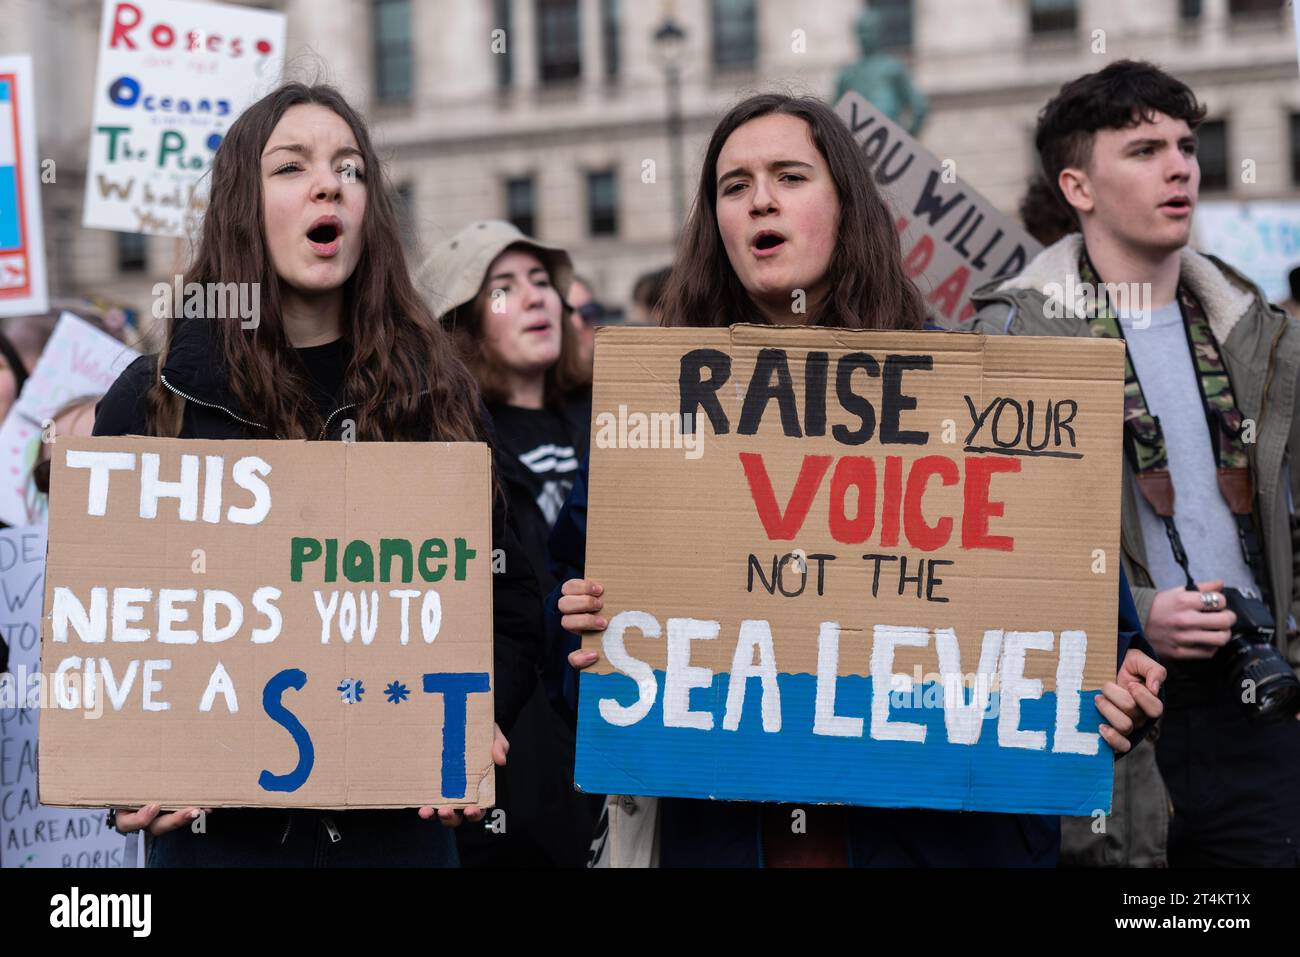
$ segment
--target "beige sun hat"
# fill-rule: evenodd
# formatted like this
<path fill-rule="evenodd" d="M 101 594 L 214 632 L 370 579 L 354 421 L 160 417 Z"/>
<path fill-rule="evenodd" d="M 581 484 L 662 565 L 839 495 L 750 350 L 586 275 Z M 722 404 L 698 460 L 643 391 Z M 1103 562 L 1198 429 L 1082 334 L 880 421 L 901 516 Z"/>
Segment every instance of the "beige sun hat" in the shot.
<path fill-rule="evenodd" d="M 566 298 L 574 276 L 572 260 L 564 249 L 529 237 L 511 223 L 497 220 L 471 223 L 453 236 L 434 247 L 418 274 L 419 285 L 439 322 L 458 307 L 472 301 L 481 287 L 485 276 L 493 261 L 510 246 L 522 246 L 536 254 L 546 268 L 562 298 Z"/>

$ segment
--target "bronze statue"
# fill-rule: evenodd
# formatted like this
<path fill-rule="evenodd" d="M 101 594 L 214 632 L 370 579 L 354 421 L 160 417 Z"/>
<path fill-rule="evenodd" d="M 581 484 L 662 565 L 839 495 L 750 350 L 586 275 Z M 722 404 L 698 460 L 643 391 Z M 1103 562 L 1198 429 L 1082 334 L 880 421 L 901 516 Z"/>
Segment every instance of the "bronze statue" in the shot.
<path fill-rule="evenodd" d="M 901 61 L 879 49 L 880 15 L 868 8 L 857 18 L 856 27 L 862 58 L 845 68 L 840 73 L 834 98 L 835 103 L 850 89 L 860 94 L 893 120 L 906 128 L 914 136 L 918 135 L 928 111 L 928 100 L 914 84 L 907 69 Z"/>

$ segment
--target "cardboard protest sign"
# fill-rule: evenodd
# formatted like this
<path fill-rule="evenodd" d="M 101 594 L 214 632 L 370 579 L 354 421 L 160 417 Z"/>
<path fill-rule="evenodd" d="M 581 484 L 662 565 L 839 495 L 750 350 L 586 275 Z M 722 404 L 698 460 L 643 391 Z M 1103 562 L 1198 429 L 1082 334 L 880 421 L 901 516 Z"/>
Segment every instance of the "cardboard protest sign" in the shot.
<path fill-rule="evenodd" d="M 1217 256 L 1257 284 L 1269 301 L 1280 302 L 1290 297 L 1289 272 L 1300 264 L 1300 202 L 1270 201 L 1235 202 L 1211 201 L 1196 204 L 1195 225 L 1198 250 Z"/>
<path fill-rule="evenodd" d="M 39 181 L 31 57 L 25 56 L 0 57 L 0 316 L 39 314 L 48 310 L 47 287 Z"/>
<path fill-rule="evenodd" d="M 83 226 L 159 235 L 185 236 L 188 216 L 202 212 L 207 199 L 194 195 L 225 132 L 246 106 L 275 87 L 282 67 L 286 19 L 283 14 L 241 6 L 161 0 L 104 0 L 97 64 Z"/>
<path fill-rule="evenodd" d="M 101 439 L 60 439 L 53 465 L 43 646 L 52 703 L 40 723 L 40 798 L 54 805 L 275 806 L 325 808 L 391 808 L 492 803 L 494 797 L 490 455 L 481 444 Z"/>
<path fill-rule="evenodd" d="M 580 680 L 576 783 L 599 793 L 1073 814 L 1109 809 L 1113 755 L 1099 735 L 1094 699 L 1116 670 L 1122 408 L 1123 344 L 1116 341 L 736 326 L 729 329 L 604 329 L 597 334 L 586 573 L 602 585 L 607 631 L 584 642 L 603 656 Z"/>
<path fill-rule="evenodd" d="M 0 630 L 10 647 L 10 672 L 0 676 L 0 867 L 118 867 L 135 863 L 125 859 L 126 840 L 106 826 L 104 810 L 75 810 L 42 806 L 37 799 L 37 732 L 40 710 L 37 675 L 40 669 L 39 640 L 45 564 L 46 536 L 43 526 L 0 530 Z"/>
<path fill-rule="evenodd" d="M 970 320 L 975 313 L 969 301 L 972 292 L 987 282 L 1017 273 L 1042 247 L 1015 220 L 1002 214 L 956 174 L 953 160 L 942 161 L 860 95 L 850 90 L 839 100 L 836 109 L 860 145 L 877 184 L 897 216 L 906 273 L 921 290 L 931 314 L 939 324 L 950 328 Z"/>
<path fill-rule="evenodd" d="M 17 400 L 0 426 L 0 453 L 7 459 L 8 467 L 0 470 L 0 519 L 14 526 L 46 521 L 47 498 L 36 490 L 31 473 L 52 417 L 65 404 L 78 398 L 104 395 L 122 371 L 140 354 L 78 317 L 65 311 L 60 318 L 37 364 Z"/>

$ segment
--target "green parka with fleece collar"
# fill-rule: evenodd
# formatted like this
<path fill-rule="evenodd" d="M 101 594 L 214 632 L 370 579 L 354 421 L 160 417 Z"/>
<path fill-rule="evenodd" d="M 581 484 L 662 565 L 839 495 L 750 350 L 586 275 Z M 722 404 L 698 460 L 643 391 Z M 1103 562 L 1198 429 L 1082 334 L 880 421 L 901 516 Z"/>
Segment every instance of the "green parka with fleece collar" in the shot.
<path fill-rule="evenodd" d="M 1294 667 L 1300 667 L 1300 642 L 1289 635 L 1288 621 L 1300 621 L 1299 527 L 1293 505 L 1300 497 L 1300 470 L 1292 467 L 1288 454 L 1300 449 L 1300 324 L 1269 304 L 1255 285 L 1220 260 L 1185 248 L 1181 251 L 1180 278 L 1202 303 L 1222 353 L 1243 418 L 1254 422 L 1254 442 L 1247 447 L 1256 496 L 1255 509 L 1268 568 L 1279 649 Z M 1170 803 L 1155 761 L 1154 738 L 1147 739 L 1116 767 L 1112 821 L 1100 834 L 1092 819 L 1062 819 L 1062 862 L 1095 866 L 1165 866 Z M 980 333 L 1055 336 L 1091 336 L 1091 328 L 1066 299 L 1079 284 L 1078 266 L 1083 238 L 1076 232 L 1044 250 L 1016 276 L 988 284 L 975 292 L 973 330 Z M 1122 559 L 1141 620 L 1146 623 L 1157 590 L 1149 574 L 1131 466 L 1125 455 L 1121 531 Z"/>
<path fill-rule="evenodd" d="M 1300 325 L 1279 308 L 1270 305 L 1255 285 L 1217 258 L 1182 249 L 1180 279 L 1195 294 L 1205 310 L 1218 343 L 1243 417 L 1254 424 L 1254 441 L 1247 446 L 1256 496 L 1256 517 L 1261 533 L 1273 603 L 1279 649 L 1294 667 L 1300 667 L 1300 641 L 1288 636 L 1288 620 L 1300 621 L 1300 546 L 1300 526 L 1294 513 L 1294 503 L 1300 499 L 1300 471 L 1291 467 L 1287 451 L 1300 449 Z M 1076 232 L 1044 250 L 1017 276 L 987 285 L 974 293 L 974 331 L 986 334 L 1091 337 L 1091 328 L 1065 300 L 1067 292 L 1079 286 L 1078 265 L 1082 236 Z M 1148 569 L 1131 466 L 1125 456 L 1121 536 L 1122 556 L 1139 613 L 1145 625 L 1156 592 Z"/>

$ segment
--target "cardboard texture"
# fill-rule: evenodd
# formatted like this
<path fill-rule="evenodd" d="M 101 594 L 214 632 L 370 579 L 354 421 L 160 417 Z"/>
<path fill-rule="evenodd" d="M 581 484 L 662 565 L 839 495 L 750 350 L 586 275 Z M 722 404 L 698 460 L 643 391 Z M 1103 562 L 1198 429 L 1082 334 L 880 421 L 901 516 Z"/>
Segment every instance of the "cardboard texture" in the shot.
<path fill-rule="evenodd" d="M 1043 248 L 1016 220 L 1001 213 L 957 175 L 955 161 L 938 158 L 859 94 L 847 91 L 835 107 L 861 147 L 876 183 L 895 213 L 901 240 L 904 271 L 919 287 L 935 322 L 950 329 L 973 318 L 970 294 L 989 281 L 1017 273 Z"/>
<path fill-rule="evenodd" d="M 35 488 L 31 473 L 37 459 L 45 429 L 57 411 L 72 400 L 90 396 L 102 396 L 139 353 L 72 313 L 64 312 L 19 396 L 0 425 L 0 452 L 8 458 L 9 470 L 0 470 L 0 519 L 11 525 L 44 523 L 49 500 Z"/>
<path fill-rule="evenodd" d="M 37 733 L 40 716 L 39 682 L 32 680 L 40 671 L 39 641 L 46 551 L 46 529 L 42 526 L 0 529 L 0 630 L 10 645 L 10 671 L 0 675 L 0 868 L 136 866 L 136 858 L 127 854 L 126 839 L 106 826 L 104 809 L 86 810 L 46 807 L 37 800 Z"/>
<path fill-rule="evenodd" d="M 221 139 L 245 107 L 277 87 L 285 48 L 286 15 L 245 5 L 185 2 L 181 0 L 104 0 L 98 47 L 82 226 L 173 237 L 197 234 L 195 219 L 206 206 L 206 175 Z"/>
<path fill-rule="evenodd" d="M 0 317 L 43 313 L 49 308 L 38 170 L 38 154 L 35 127 L 35 100 L 31 56 L 0 57 Z"/>
<path fill-rule="evenodd" d="M 494 801 L 490 454 L 482 444 L 166 440 L 134 438 L 59 439 L 54 459 L 42 647 L 55 702 L 40 722 L 40 800 L 52 805 L 361 808 L 488 805 Z M 98 690 L 83 677 L 91 665 L 105 680 Z M 83 704 L 102 702 L 102 716 L 91 721 Z M 409 541 L 411 562 L 388 556 Z M 231 607 L 242 609 L 242 623 L 233 625 Z"/>
<path fill-rule="evenodd" d="M 585 791 L 660 796 L 1075 814 L 1111 807 L 1112 753 L 1098 734 L 1097 690 L 1115 675 L 1120 513 L 1123 344 L 1115 341 L 740 326 L 728 329 L 601 329 L 597 339 L 586 573 L 602 584 L 607 631 L 584 641 L 602 656 L 581 678 L 576 783 Z M 661 431 L 680 413 L 697 415 L 690 436 Z"/>

